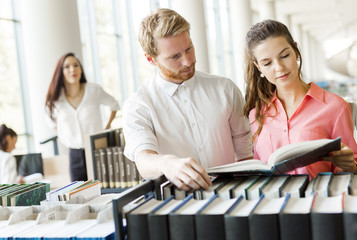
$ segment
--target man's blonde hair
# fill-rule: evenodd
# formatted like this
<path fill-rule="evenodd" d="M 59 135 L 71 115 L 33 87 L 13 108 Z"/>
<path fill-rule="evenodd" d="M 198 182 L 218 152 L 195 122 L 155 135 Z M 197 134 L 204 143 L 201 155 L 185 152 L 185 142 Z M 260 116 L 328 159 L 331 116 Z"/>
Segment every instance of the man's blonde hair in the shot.
<path fill-rule="evenodd" d="M 190 24 L 180 15 L 176 12 L 170 9 L 162 8 L 143 19 L 139 33 L 138 39 L 144 52 L 148 54 L 152 57 L 158 57 L 158 52 L 156 44 L 156 40 L 162 38 L 175 36 L 181 33 L 186 31 L 189 33 L 190 28 Z"/>

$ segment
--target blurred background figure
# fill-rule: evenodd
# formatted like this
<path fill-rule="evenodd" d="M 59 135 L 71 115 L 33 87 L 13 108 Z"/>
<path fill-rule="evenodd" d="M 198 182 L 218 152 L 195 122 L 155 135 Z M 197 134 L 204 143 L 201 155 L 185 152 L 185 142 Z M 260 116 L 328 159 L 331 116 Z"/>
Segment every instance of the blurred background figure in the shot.
<path fill-rule="evenodd" d="M 118 101 L 113 97 L 104 91 L 102 87 L 95 83 L 87 82 L 82 66 L 78 58 L 72 53 L 67 53 L 58 60 L 47 94 L 46 101 L 46 109 L 48 116 L 50 126 L 57 130 L 59 140 L 69 149 L 70 169 L 71 181 L 82 180 L 87 180 L 87 176 L 84 149 L 84 138 L 89 134 L 101 131 L 109 128 L 118 110 L 120 109 Z M 101 104 L 111 108 L 111 114 L 104 127 L 103 123 L 100 108 Z"/>

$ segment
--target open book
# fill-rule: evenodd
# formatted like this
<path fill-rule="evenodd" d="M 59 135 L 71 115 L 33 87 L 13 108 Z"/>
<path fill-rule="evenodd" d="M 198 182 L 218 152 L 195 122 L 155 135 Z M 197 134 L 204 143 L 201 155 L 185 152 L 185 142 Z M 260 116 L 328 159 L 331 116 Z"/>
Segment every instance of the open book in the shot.
<path fill-rule="evenodd" d="M 237 162 L 207 169 L 207 173 L 212 174 L 230 174 L 251 173 L 282 174 L 293 170 L 297 168 L 303 167 L 323 159 L 320 158 L 328 156 L 329 152 L 335 151 L 341 149 L 341 137 L 334 139 L 323 139 L 300 142 L 286 145 L 276 150 L 269 158 L 268 163 L 262 162 L 264 161 L 254 159 Z"/>

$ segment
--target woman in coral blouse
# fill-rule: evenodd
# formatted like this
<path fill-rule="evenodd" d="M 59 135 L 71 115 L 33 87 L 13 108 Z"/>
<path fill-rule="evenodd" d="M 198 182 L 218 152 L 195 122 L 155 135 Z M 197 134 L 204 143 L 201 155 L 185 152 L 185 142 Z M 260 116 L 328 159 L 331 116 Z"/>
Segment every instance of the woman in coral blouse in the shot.
<path fill-rule="evenodd" d="M 250 119 L 254 144 L 254 158 L 267 162 L 270 155 L 279 148 L 285 145 L 298 142 L 325 138 L 330 139 L 341 137 L 341 150 L 332 152 L 321 161 L 293 171 L 289 174 L 308 174 L 313 178 L 320 172 L 337 172 L 341 171 L 350 172 L 356 171 L 357 147 L 353 134 L 353 125 L 350 105 L 340 97 L 322 89 L 313 82 L 307 83 L 303 81 L 301 70 L 302 64 L 301 54 L 287 27 L 278 21 L 266 20 L 253 26 L 247 34 L 246 39 L 247 43 L 246 52 L 246 80 L 247 84 L 246 95 L 246 102 L 243 113 Z"/>

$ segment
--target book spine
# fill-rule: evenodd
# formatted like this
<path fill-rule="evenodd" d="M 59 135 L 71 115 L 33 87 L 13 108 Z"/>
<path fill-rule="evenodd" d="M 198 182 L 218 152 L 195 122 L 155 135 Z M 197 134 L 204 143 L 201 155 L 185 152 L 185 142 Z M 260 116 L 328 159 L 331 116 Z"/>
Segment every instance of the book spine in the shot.
<path fill-rule="evenodd" d="M 119 147 L 117 146 L 115 147 L 113 147 L 113 158 L 114 172 L 115 186 L 116 188 L 120 188 L 121 186 L 120 176 L 120 172 L 119 153 L 120 155 Z"/>
<path fill-rule="evenodd" d="M 120 179 L 121 187 L 123 188 L 127 187 L 127 184 L 126 179 L 127 179 L 126 175 L 126 171 L 125 160 L 123 152 L 123 148 L 121 147 L 118 149 L 120 150 L 119 153 L 119 163 Z"/>
<path fill-rule="evenodd" d="M 130 160 L 124 156 L 124 163 L 126 171 L 126 186 L 128 187 L 132 187 L 132 181 L 133 183 L 132 174 L 133 170 L 132 169 L 133 166 L 132 165 L 131 160 Z"/>
<path fill-rule="evenodd" d="M 113 148 L 109 147 L 107 148 L 106 149 L 106 153 L 107 159 L 106 157 L 107 162 L 109 179 L 109 188 L 115 188 L 114 168 L 113 153 L 112 149 Z"/>
<path fill-rule="evenodd" d="M 108 188 L 109 186 L 109 176 L 107 162 L 106 150 L 103 148 L 104 149 L 99 149 L 101 165 L 102 175 L 103 180 L 102 183 L 102 187 L 104 188 Z"/>
<path fill-rule="evenodd" d="M 94 150 L 95 169 L 96 179 L 102 182 L 103 182 L 103 180 L 101 166 L 100 153 L 98 149 Z"/>

